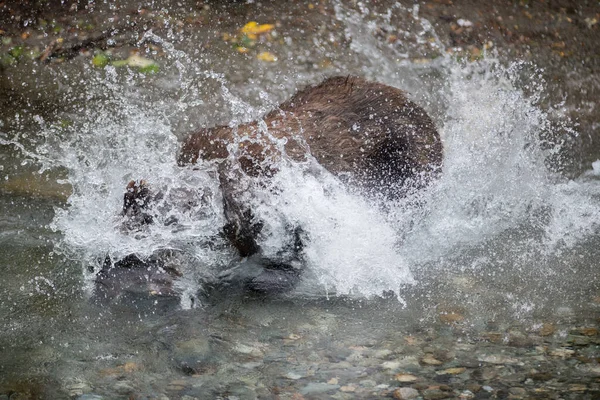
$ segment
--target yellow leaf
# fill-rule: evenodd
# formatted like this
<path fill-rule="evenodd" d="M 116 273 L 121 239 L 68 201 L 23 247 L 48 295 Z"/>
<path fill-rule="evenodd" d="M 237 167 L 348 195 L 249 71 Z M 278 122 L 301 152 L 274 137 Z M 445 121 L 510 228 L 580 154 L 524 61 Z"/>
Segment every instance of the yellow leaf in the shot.
<path fill-rule="evenodd" d="M 274 29 L 274 25 L 272 24 L 259 24 L 255 21 L 250 21 L 240 29 L 241 33 L 248 35 L 256 35 L 265 33 L 269 32 Z"/>
<path fill-rule="evenodd" d="M 241 53 L 248 53 L 249 49 L 245 47 L 236 47 L 237 51 Z"/>
<path fill-rule="evenodd" d="M 259 60 L 269 62 L 274 62 L 277 60 L 276 56 L 269 52 L 265 52 L 258 53 L 257 57 Z"/>

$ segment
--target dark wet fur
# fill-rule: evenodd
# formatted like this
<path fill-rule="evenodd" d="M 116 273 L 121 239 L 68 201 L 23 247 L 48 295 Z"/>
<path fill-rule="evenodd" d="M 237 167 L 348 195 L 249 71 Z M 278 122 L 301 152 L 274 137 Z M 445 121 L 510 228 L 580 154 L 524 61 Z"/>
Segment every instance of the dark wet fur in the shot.
<path fill-rule="evenodd" d="M 264 117 L 270 135 L 277 139 L 286 139 L 285 152 L 291 160 L 302 161 L 310 154 L 326 169 L 365 191 L 379 193 L 389 198 L 402 197 L 407 191 L 424 187 L 441 172 L 443 152 L 441 141 L 433 123 L 424 110 L 407 99 L 402 90 L 356 77 L 335 77 L 303 90 Z M 227 222 L 223 228 L 223 234 L 244 258 L 249 257 L 263 266 L 262 271 L 246 278 L 245 289 L 261 292 L 284 292 L 294 287 L 301 274 L 305 236 L 300 227 L 289 227 L 289 242 L 273 260 L 262 257 L 259 241 L 262 225 L 243 199 L 247 187 L 242 183 L 254 179 L 267 179 L 277 172 L 277 161 L 283 156 L 270 139 L 261 134 L 257 121 L 233 128 L 222 126 L 204 129 L 190 135 L 183 144 L 178 160 L 179 165 L 194 164 L 201 160 L 217 160 L 224 212 Z M 130 182 L 124 197 L 123 212 L 130 227 L 152 223 L 152 216 L 146 211 L 153 196 L 144 182 Z M 228 146 L 234 142 L 236 136 L 250 138 L 239 146 L 234 163 L 229 157 Z"/>

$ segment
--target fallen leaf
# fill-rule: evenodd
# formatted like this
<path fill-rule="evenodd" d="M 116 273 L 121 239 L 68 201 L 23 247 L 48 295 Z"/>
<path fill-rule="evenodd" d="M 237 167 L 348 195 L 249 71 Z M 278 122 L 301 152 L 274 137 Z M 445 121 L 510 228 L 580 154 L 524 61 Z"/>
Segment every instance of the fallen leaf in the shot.
<path fill-rule="evenodd" d="M 269 52 L 265 52 L 258 53 L 257 57 L 259 60 L 269 62 L 273 62 L 277 61 L 277 60 L 276 56 Z"/>
<path fill-rule="evenodd" d="M 240 32 L 247 35 L 257 35 L 269 32 L 274 29 L 274 24 L 259 24 L 255 21 L 250 21 L 240 29 Z"/>

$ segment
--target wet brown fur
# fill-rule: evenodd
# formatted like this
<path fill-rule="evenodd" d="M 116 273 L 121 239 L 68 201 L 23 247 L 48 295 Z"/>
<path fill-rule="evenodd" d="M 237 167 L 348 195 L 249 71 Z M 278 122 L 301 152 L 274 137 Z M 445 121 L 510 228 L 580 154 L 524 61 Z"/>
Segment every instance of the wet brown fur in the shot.
<path fill-rule="evenodd" d="M 246 138 L 238 141 L 235 156 L 245 173 L 252 176 L 274 173 L 271 164 L 282 156 L 276 144 L 279 140 L 286 140 L 285 153 L 293 160 L 302 160 L 309 154 L 328 170 L 337 175 L 348 174 L 362 186 L 386 191 L 390 186 L 410 180 L 419 184 L 425 183 L 440 170 L 442 159 L 442 145 L 434 124 L 424 110 L 407 99 L 401 90 L 357 77 L 332 77 L 317 85 L 306 88 L 263 117 L 269 134 L 261 130 L 258 121 L 232 128 L 221 126 L 204 129 L 190 135 L 184 143 L 178 161 L 180 165 L 198 162 L 199 158 L 206 160 L 224 159 L 229 156 L 228 146 L 236 143 L 236 138 Z M 395 197 L 394 192 L 385 194 Z"/>

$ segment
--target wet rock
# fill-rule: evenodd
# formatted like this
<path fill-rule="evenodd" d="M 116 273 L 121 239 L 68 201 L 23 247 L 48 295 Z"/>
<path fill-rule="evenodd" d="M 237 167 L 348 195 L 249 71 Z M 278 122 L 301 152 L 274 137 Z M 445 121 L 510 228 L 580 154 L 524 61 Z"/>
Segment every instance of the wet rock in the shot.
<path fill-rule="evenodd" d="M 427 365 L 436 366 L 441 365 L 444 363 L 443 362 L 434 357 L 432 354 L 426 354 L 421 360 L 422 363 Z"/>
<path fill-rule="evenodd" d="M 471 399 L 475 398 L 475 394 L 472 391 L 468 390 L 464 390 L 466 391 L 461 392 L 459 396 L 459 399 L 468 400 L 466 399 Z"/>
<path fill-rule="evenodd" d="M 250 345 L 239 343 L 232 349 L 235 351 L 239 353 L 253 357 L 262 357 L 263 355 L 263 351 L 257 346 L 259 345 Z"/>
<path fill-rule="evenodd" d="M 76 396 L 76 400 L 104 400 L 104 397 L 94 394 L 90 393 L 88 394 L 84 394 L 77 397 Z M 0 400 L 2 400 L 1 398 L 0 396 Z"/>
<path fill-rule="evenodd" d="M 457 312 L 443 312 L 439 314 L 439 318 L 441 322 L 445 323 L 450 325 L 459 323 L 463 321 L 464 321 L 465 317 L 461 314 Z"/>
<path fill-rule="evenodd" d="M 427 400 L 434 400 L 443 399 L 453 396 L 449 393 L 445 392 L 440 389 L 436 388 L 432 388 L 430 389 L 426 389 L 423 393 L 423 398 Z"/>
<path fill-rule="evenodd" d="M 412 385 L 413 388 L 420 391 L 424 390 L 430 387 L 430 385 L 426 383 L 416 383 Z"/>
<path fill-rule="evenodd" d="M 134 392 L 136 390 L 135 389 L 132 383 L 127 381 L 118 381 L 114 386 L 114 391 L 119 394 L 124 395 L 128 395 Z"/>
<path fill-rule="evenodd" d="M 583 392 L 587 390 L 588 389 L 586 385 L 584 384 L 571 384 L 568 389 L 572 392 Z"/>
<path fill-rule="evenodd" d="M 466 368 L 462 367 L 457 367 L 453 368 L 450 368 L 436 372 L 436 374 L 441 375 L 457 375 L 462 373 L 466 371 Z"/>
<path fill-rule="evenodd" d="M 544 381 L 548 381 L 552 379 L 553 375 L 549 372 L 539 372 L 535 371 L 528 374 L 528 378 L 532 379 L 534 381 L 539 381 L 537 382 Z"/>
<path fill-rule="evenodd" d="M 479 361 L 492 364 L 499 365 L 514 365 L 523 366 L 524 364 L 522 361 L 516 358 L 501 355 L 494 354 L 490 355 L 483 355 L 477 358 Z"/>
<path fill-rule="evenodd" d="M 394 377 L 395 380 L 403 383 L 407 383 L 416 382 L 418 379 L 418 377 L 414 375 L 408 374 L 396 374 Z"/>
<path fill-rule="evenodd" d="M 387 361 L 383 363 L 382 362 L 381 367 L 384 369 L 391 370 L 395 370 L 400 368 L 401 367 L 401 363 L 398 361 Z"/>
<path fill-rule="evenodd" d="M 373 380 L 368 379 L 366 380 L 362 380 L 359 382 L 361 386 L 366 387 L 375 387 L 377 383 Z"/>
<path fill-rule="evenodd" d="M 481 335 L 483 339 L 493 343 L 499 343 L 503 340 L 504 334 L 503 334 L 499 332 L 485 332 Z"/>
<path fill-rule="evenodd" d="M 540 336 L 549 336 L 555 333 L 556 329 L 555 325 L 554 325 L 550 323 L 544 323 L 538 333 L 539 333 Z"/>
<path fill-rule="evenodd" d="M 76 382 L 66 386 L 66 389 L 69 394 L 69 396 L 74 397 L 74 396 L 83 395 L 83 394 L 91 391 L 91 388 L 87 383 L 83 382 Z"/>
<path fill-rule="evenodd" d="M 600 333 L 599 332 L 598 328 L 594 327 L 586 327 L 582 328 L 579 328 L 577 331 L 583 335 L 588 336 L 596 336 Z"/>
<path fill-rule="evenodd" d="M 184 390 L 188 385 L 188 382 L 184 380 L 180 379 L 176 380 L 174 380 L 170 381 L 166 388 L 168 391 L 172 391 L 176 392 Z"/>
<path fill-rule="evenodd" d="M 298 380 L 307 376 L 308 376 L 307 371 L 305 370 L 296 370 L 294 371 L 290 371 L 284 374 L 283 377 L 289 379 L 294 380 Z"/>
<path fill-rule="evenodd" d="M 390 350 L 386 349 L 382 349 L 374 352 L 373 356 L 376 358 L 383 359 L 393 354 L 394 353 Z"/>
<path fill-rule="evenodd" d="M 309 395 L 322 394 L 333 391 L 337 390 L 341 387 L 338 385 L 333 385 L 326 383 L 316 382 L 312 382 L 300 390 L 301 395 Z"/>
<path fill-rule="evenodd" d="M 498 376 L 498 372 L 497 368 L 491 367 L 485 367 L 474 371 L 473 376 L 473 377 L 484 381 L 488 381 L 494 379 Z"/>
<path fill-rule="evenodd" d="M 517 387 L 513 387 L 509 389 L 509 398 L 520 399 L 524 398 L 527 396 L 527 392 L 528 391 L 523 388 Z"/>
<path fill-rule="evenodd" d="M 558 357 L 564 359 L 571 357 L 575 354 L 575 351 L 571 349 L 565 348 L 556 348 L 558 349 L 550 350 L 549 354 L 554 357 Z"/>
<path fill-rule="evenodd" d="M 204 338 L 195 338 L 190 340 L 179 342 L 175 345 L 174 356 L 174 361 L 178 368 L 188 374 L 194 374 L 204 372 L 209 367 L 209 363 L 211 350 L 210 344 L 208 340 Z"/>
<path fill-rule="evenodd" d="M 405 400 L 417 398 L 419 396 L 419 392 L 415 389 L 407 387 L 405 387 L 394 390 L 393 394 L 393 398 L 396 399 L 401 400 Z"/>
<path fill-rule="evenodd" d="M 346 392 L 351 393 L 356 391 L 357 387 L 354 385 L 344 385 L 346 386 L 341 386 L 340 389 L 341 392 Z"/>
<path fill-rule="evenodd" d="M 469 391 L 475 393 L 479 392 L 481 389 L 481 385 L 472 382 L 467 384 L 466 387 L 468 390 Z"/>
<path fill-rule="evenodd" d="M 569 335 L 566 342 L 571 345 L 576 346 L 586 346 L 590 344 L 590 337 L 586 336 L 578 335 Z"/>

